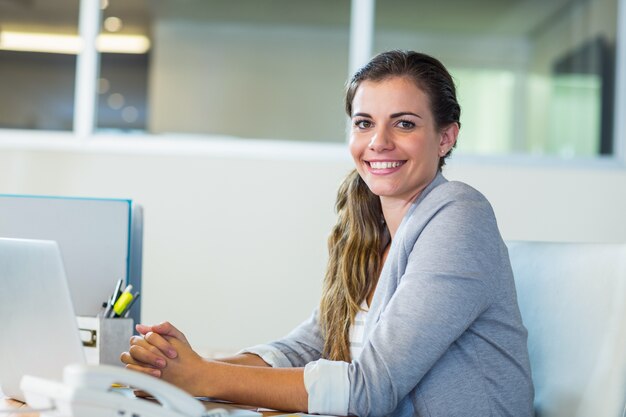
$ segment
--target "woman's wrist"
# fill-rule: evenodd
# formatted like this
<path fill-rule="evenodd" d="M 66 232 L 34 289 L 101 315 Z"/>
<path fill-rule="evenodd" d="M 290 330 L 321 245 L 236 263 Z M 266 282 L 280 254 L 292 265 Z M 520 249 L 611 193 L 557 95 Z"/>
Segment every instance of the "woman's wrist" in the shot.
<path fill-rule="evenodd" d="M 187 376 L 189 381 L 190 387 L 189 391 L 195 396 L 202 396 L 218 398 L 219 392 L 215 387 L 219 384 L 214 383 L 217 380 L 216 375 L 216 361 L 203 358 L 201 357 L 197 367 L 196 365 Z"/>

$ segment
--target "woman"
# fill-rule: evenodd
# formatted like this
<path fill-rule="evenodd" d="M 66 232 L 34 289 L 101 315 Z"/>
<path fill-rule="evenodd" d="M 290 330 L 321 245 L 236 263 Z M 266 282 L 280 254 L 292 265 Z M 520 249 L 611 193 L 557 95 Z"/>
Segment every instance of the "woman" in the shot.
<path fill-rule="evenodd" d="M 337 202 L 338 220 L 329 239 L 329 260 L 321 303 L 311 318 L 280 341 L 250 348 L 235 357 L 217 361 L 202 359 L 191 349 L 183 334 L 168 323 L 155 326 L 138 325 L 138 331 L 145 336 L 132 338 L 130 351 L 121 355 L 128 368 L 149 373 L 178 385 L 190 393 L 285 410 L 342 415 L 377 416 L 532 416 L 533 391 L 526 344 L 526 331 L 521 322 L 507 250 L 501 238 L 491 206 L 479 192 L 461 182 L 447 182 L 440 171 L 457 140 L 460 112 L 452 77 L 438 60 L 415 52 L 392 51 L 378 55 L 356 73 L 348 85 L 345 110 L 351 119 L 350 148 L 356 167 L 340 187 Z"/>

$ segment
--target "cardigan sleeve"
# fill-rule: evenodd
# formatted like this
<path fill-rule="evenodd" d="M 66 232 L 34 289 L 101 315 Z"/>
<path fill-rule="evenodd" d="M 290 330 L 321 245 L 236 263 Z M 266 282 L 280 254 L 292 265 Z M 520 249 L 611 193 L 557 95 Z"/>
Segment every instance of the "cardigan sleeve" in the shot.
<path fill-rule="evenodd" d="M 253 353 L 259 356 L 272 367 L 304 367 L 304 384 L 309 397 L 309 411 L 318 409 L 333 410 L 335 415 L 346 415 L 350 384 L 346 370 L 348 363 L 339 361 L 331 361 L 320 359 L 323 346 L 323 340 L 320 334 L 317 319 L 318 310 L 315 310 L 309 319 L 296 328 L 283 339 L 268 344 L 253 346 L 242 351 L 239 353 Z"/>
<path fill-rule="evenodd" d="M 320 359 L 323 348 L 323 340 L 318 323 L 318 311 L 316 308 L 309 318 L 293 330 L 283 338 L 267 344 L 254 346 L 243 350 L 239 353 L 253 353 L 259 356 L 270 365 L 274 367 L 303 367 L 310 362 Z"/>
<path fill-rule="evenodd" d="M 360 356 L 344 367 L 349 394 L 343 405 L 335 405 L 335 409 L 309 409 L 310 413 L 338 413 L 363 416 L 390 414 L 399 403 L 419 382 L 437 361 L 491 303 L 491 281 L 498 261 L 500 236 L 491 207 L 484 197 L 474 198 L 449 201 L 433 212 L 419 232 L 419 236 L 409 251 L 406 269 L 399 278 L 398 286 L 372 330 Z M 333 372 L 320 370 L 319 374 L 333 377 Z M 324 361 L 318 361 L 317 366 L 322 368 L 330 366 Z M 309 395 L 309 405 L 320 403 Z M 317 384 L 332 386 L 331 380 Z"/>

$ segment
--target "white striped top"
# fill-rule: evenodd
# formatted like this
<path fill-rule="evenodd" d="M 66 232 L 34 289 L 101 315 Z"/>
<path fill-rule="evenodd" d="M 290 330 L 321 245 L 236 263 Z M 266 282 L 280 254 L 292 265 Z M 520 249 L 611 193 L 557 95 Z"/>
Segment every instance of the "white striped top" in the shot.
<path fill-rule="evenodd" d="M 349 338 L 351 359 L 353 360 L 359 357 L 363 349 L 364 339 L 364 332 L 367 315 L 369 307 L 364 299 L 360 306 L 362 310 L 358 311 L 355 317 L 355 321 L 349 330 Z"/>

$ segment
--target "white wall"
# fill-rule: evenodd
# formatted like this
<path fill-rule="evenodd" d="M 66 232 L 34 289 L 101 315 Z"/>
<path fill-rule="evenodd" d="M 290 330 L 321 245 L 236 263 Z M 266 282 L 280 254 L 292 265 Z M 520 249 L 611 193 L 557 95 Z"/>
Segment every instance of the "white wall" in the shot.
<path fill-rule="evenodd" d="M 140 138 L 102 138 L 78 144 L 60 134 L 49 137 L 17 132 L 0 132 L 0 193 L 16 193 L 133 198 L 145 208 L 143 316 L 146 322 L 169 320 L 181 327 L 202 352 L 230 351 L 281 336 L 306 317 L 318 301 L 326 259 L 326 237 L 334 221 L 333 205 L 338 184 L 352 166 L 343 145 L 232 140 L 203 140 Z M 450 179 L 464 180 L 479 189 L 492 201 L 504 239 L 571 241 L 626 242 L 626 169 L 598 164 L 534 164 L 512 160 L 470 159 L 453 158 L 445 171 Z"/>
<path fill-rule="evenodd" d="M 305 317 L 317 302 L 326 259 L 326 236 L 334 220 L 333 203 L 338 183 L 350 168 L 345 154 L 330 147 L 329 152 L 338 156 L 313 156 L 317 150 L 291 144 L 273 146 L 268 152 L 256 151 L 257 141 L 242 144 L 245 157 L 217 151 L 207 142 L 198 147 L 191 144 L 183 151 L 149 142 L 131 150 L 122 143 L 114 147 L 64 147 L 51 150 L 0 149 L 0 193 L 12 193 L 131 198 L 144 206 L 145 221 L 142 313 L 147 322 L 171 320 L 187 331 L 193 342 L 213 350 L 229 350 L 281 336 Z M 296 147 L 296 154 L 289 152 L 289 147 Z"/>
<path fill-rule="evenodd" d="M 187 20 L 159 19 L 153 25 L 154 48 L 151 53 L 149 92 L 149 115 L 148 130 L 154 133 L 171 132 L 223 134 L 245 137 L 332 141 L 341 138 L 344 129 L 343 88 L 348 72 L 348 30 L 319 27 L 269 26 L 199 22 L 195 23 Z"/>

